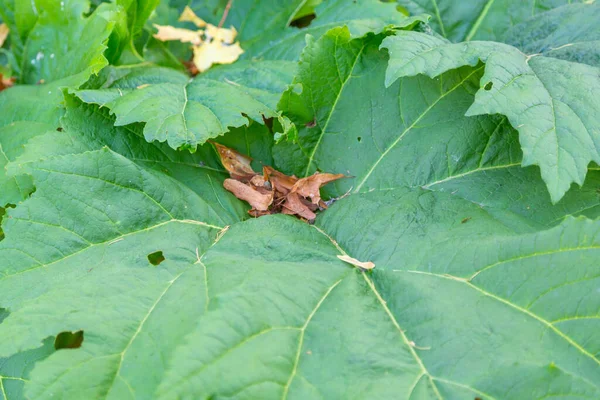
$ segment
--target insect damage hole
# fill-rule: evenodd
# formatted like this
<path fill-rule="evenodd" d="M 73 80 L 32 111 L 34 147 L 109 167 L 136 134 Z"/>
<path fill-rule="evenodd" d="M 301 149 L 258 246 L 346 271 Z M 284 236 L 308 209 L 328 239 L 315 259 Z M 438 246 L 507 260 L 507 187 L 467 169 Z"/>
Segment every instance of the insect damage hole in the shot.
<path fill-rule="evenodd" d="M 80 331 L 72 332 L 66 331 L 62 332 L 57 335 L 54 343 L 54 347 L 56 350 L 65 349 L 73 349 L 80 348 L 84 340 L 84 330 L 78 330 Z"/>
<path fill-rule="evenodd" d="M 484 86 L 484 90 L 488 91 L 492 89 L 493 85 L 493 82 L 489 81 L 491 82 L 486 83 Z"/>
<path fill-rule="evenodd" d="M 152 265 L 156 266 L 158 265 L 165 260 L 165 258 L 162 251 L 157 251 L 147 255 L 148 260 Z"/>

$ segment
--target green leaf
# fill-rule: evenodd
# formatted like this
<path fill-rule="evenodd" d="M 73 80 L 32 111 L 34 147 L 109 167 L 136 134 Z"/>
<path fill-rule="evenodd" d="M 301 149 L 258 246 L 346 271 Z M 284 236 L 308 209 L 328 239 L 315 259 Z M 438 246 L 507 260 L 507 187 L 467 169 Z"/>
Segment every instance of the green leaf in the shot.
<path fill-rule="evenodd" d="M 572 0 L 525 0 L 516 2 L 511 0 L 475 0 L 467 2 L 460 0 L 398 0 L 398 3 L 405 7 L 413 14 L 425 13 L 432 16 L 430 23 L 435 30 L 450 40 L 455 42 L 475 40 L 492 40 L 501 41 L 506 33 L 514 26 L 553 8 L 572 3 Z M 575 0 L 583 2 L 585 0 Z"/>
<path fill-rule="evenodd" d="M 593 208 L 599 203 L 595 188 L 598 176 L 594 170 L 585 186 L 565 198 L 554 208 L 535 167 L 521 168 L 522 156 L 516 132 L 503 117 L 485 115 L 470 117 L 463 116 L 471 106 L 483 75 L 483 67 L 466 67 L 449 71 L 434 79 L 423 76 L 401 78 L 387 88 L 383 84 L 386 73 L 387 56 L 377 48 L 382 38 L 352 40 L 345 27 L 333 30 L 307 48 L 303 54 L 296 83 L 303 87 L 300 94 L 290 90 L 279 105 L 300 129 L 297 143 L 284 142 L 275 146 L 275 160 L 277 165 L 289 173 L 306 176 L 317 170 L 345 174 L 355 178 L 333 183 L 334 195 L 341 195 L 349 190 L 353 193 L 390 189 L 399 184 L 449 192 L 491 209 L 508 222 L 539 227 L 559 221 L 564 214 L 554 214 L 568 203 L 566 215 L 588 207 L 577 203 L 585 197 Z M 398 32 L 403 38 L 411 33 Z M 514 202 L 513 198 L 520 198 L 523 202 Z"/>
<path fill-rule="evenodd" d="M 114 126 L 114 118 L 108 114 L 108 110 L 92 105 L 83 104 L 75 98 L 67 96 L 67 111 L 61 122 L 63 127 L 62 131 L 52 131 L 33 137 L 23 146 L 20 155 L 7 165 L 8 177 L 25 177 L 30 163 L 45 159 L 107 148 L 133 161 L 137 164 L 155 170 L 177 181 L 211 203 L 224 221 L 230 224 L 245 218 L 246 210 L 221 184 L 226 175 L 214 150 L 209 145 L 201 147 L 193 154 L 186 152 L 178 152 L 161 143 L 148 143 L 143 140 L 143 126 L 136 124 L 122 127 Z M 255 141 L 250 154 L 255 157 L 260 157 L 264 151 L 259 143 L 265 143 L 270 135 L 262 126 L 254 124 L 251 128 L 238 128 L 231 137 L 243 137 L 247 140 Z"/>
<path fill-rule="evenodd" d="M 22 169 L 32 174 L 37 191 L 15 209 L 10 209 L 3 223 L 6 237 L 0 244 L 0 305 L 7 315 L 0 323 L 0 357 L 19 357 L 63 332 L 84 332 L 80 348 L 56 350 L 36 363 L 24 387 L 26 398 L 107 399 L 247 398 L 276 399 L 414 398 L 418 399 L 600 397 L 600 387 L 598 270 L 600 222 L 575 215 L 600 216 L 599 171 L 590 172 L 587 184 L 570 192 L 553 206 L 535 167 L 521 168 L 517 133 L 501 115 L 465 117 L 484 73 L 482 66 L 455 68 L 434 79 L 424 76 L 404 77 L 386 88 L 387 53 L 378 49 L 383 38 L 372 35 L 352 40 L 348 28 L 339 28 L 310 43 L 302 58 L 296 83 L 303 91 L 286 94 L 286 114 L 301 124 L 297 140 L 274 145 L 313 150 L 312 168 L 351 175 L 333 186 L 332 194 L 351 192 L 321 213 L 313 226 L 285 214 L 244 221 L 226 213 L 227 194 L 221 189 L 208 196 L 215 174 L 192 165 L 188 181 L 175 172 L 187 163 L 212 162 L 205 145 L 194 154 L 174 152 L 163 144 L 144 142 L 139 124 L 115 127 L 106 111 L 67 96 L 63 132 L 49 132 L 31 139 L 9 169 Z M 375 263 L 375 269 L 367 273 L 339 259 L 340 254 Z M 239 130 L 221 138 L 243 147 Z M 304 169 L 308 165 L 280 157 L 276 161 Z M 324 86 L 317 75 L 330 76 L 331 85 Z"/>
<path fill-rule="evenodd" d="M 61 80 L 63 86 L 77 87 L 86 81 L 90 75 L 95 74 L 107 64 L 107 60 L 102 54 L 106 48 L 106 42 L 111 32 L 113 25 L 113 20 L 119 12 L 116 6 L 108 4 L 101 5 L 87 18 L 82 15 L 89 9 L 89 3 L 84 0 L 38 0 L 35 4 L 36 12 L 39 8 L 39 15 L 35 24 L 28 34 L 21 59 L 21 82 L 33 84 L 40 82 L 51 82 Z"/>
<path fill-rule="evenodd" d="M 600 162 L 600 99 L 594 93 L 600 90 L 600 70 L 595 67 L 539 55 L 526 55 L 514 47 L 494 42 L 472 42 L 452 44 L 442 39 L 416 32 L 398 32 L 396 36 L 385 39 L 382 47 L 387 48 L 391 56 L 385 84 L 390 85 L 399 77 L 423 74 L 434 77 L 444 72 L 466 65 L 476 66 L 482 60 L 485 64 L 485 72 L 481 79 L 481 87 L 466 115 L 503 114 L 519 132 L 519 138 L 523 151 L 523 166 L 539 165 L 553 202 L 559 201 L 574 182 L 582 186 L 590 161 Z"/>
<path fill-rule="evenodd" d="M 541 14 L 513 27 L 504 37 L 503 41 L 516 47 L 526 54 L 540 54 L 551 57 L 600 67 L 600 25 L 596 22 L 600 21 L 600 7 L 596 4 L 571 4 Z"/>
<path fill-rule="evenodd" d="M 117 116 L 116 125 L 120 126 L 138 122 L 145 122 L 144 135 L 147 141 L 167 142 L 174 149 L 182 147 L 194 150 L 196 146 L 223 134 L 233 127 L 240 127 L 249 123 L 248 118 L 258 121 L 277 116 L 276 105 L 281 94 L 292 79 L 295 69 L 295 63 L 280 61 L 267 61 L 257 62 L 247 61 L 214 68 L 190 81 L 185 74 L 162 68 L 134 68 L 126 75 L 117 80 L 106 89 L 77 91 L 76 95 L 86 102 L 108 107 Z"/>
<path fill-rule="evenodd" d="M 62 111 L 59 107 L 59 103 L 62 96 L 59 89 L 54 85 L 26 86 L 19 86 L 0 92 L 0 137 L 0 207 L 9 204 L 17 204 L 28 196 L 33 191 L 33 185 L 30 176 L 7 176 L 5 169 L 6 164 L 20 155 L 23 150 L 23 146 L 30 138 L 50 130 L 56 130 L 59 126 L 59 121 Z"/>
<path fill-rule="evenodd" d="M 418 22 L 427 20 L 426 16 L 408 17 L 396 10 L 396 5 L 375 0 L 358 0 L 349 2 L 344 0 L 329 0 L 318 5 L 314 10 L 317 17 L 306 28 L 300 29 L 289 26 L 296 14 L 306 1 L 296 0 L 283 2 L 278 0 L 262 1 L 258 8 L 253 0 L 236 0 L 228 14 L 225 26 L 234 26 L 238 31 L 238 38 L 244 51 L 243 58 L 254 58 L 276 60 L 297 60 L 305 44 L 305 38 L 307 34 L 317 38 L 333 27 L 344 25 L 348 27 L 353 37 L 360 37 L 370 32 L 379 33 L 387 28 L 398 27 L 410 27 Z"/>

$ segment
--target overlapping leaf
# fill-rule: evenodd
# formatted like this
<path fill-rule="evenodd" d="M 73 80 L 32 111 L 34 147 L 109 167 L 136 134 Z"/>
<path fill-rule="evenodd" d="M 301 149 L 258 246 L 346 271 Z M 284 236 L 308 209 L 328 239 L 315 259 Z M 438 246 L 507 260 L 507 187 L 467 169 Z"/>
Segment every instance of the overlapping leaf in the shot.
<path fill-rule="evenodd" d="M 207 194 L 216 175 L 194 166 L 197 190 L 173 172 L 185 163 L 213 162 L 214 156 L 200 149 L 196 154 L 176 153 L 162 145 L 142 141 L 138 125 L 113 128 L 106 112 L 69 100 L 64 132 L 51 132 L 32 139 L 10 169 L 30 171 L 38 190 L 8 215 L 0 256 L 6 263 L 0 267 L 0 305 L 7 315 L 0 324 L 0 357 L 20 355 L 60 332 L 84 330 L 84 341 L 79 349 L 56 351 L 36 363 L 25 386 L 25 395 L 35 399 L 56 398 L 167 399 L 225 397 L 273 399 L 364 398 L 482 398 L 598 397 L 600 393 L 600 348 L 595 336 L 599 322 L 597 289 L 600 230 L 599 222 L 568 215 L 599 216 L 598 171 L 589 172 L 585 186 L 572 190 L 554 207 L 535 167 L 522 168 L 517 134 L 502 116 L 464 116 L 477 91 L 484 67 L 464 67 L 446 72 L 437 78 L 403 77 L 386 89 L 387 52 L 379 50 L 382 37 L 352 38 L 349 29 L 339 28 L 312 42 L 304 53 L 296 82 L 303 92 L 290 91 L 282 104 L 287 114 L 302 127 L 297 142 L 276 144 L 276 161 L 290 170 L 324 170 L 354 176 L 333 184 L 336 195 L 353 189 L 316 220 L 315 227 L 282 214 L 239 223 L 220 203 L 234 200 L 224 191 Z M 377 265 L 367 273 L 337 258 L 342 255 Z M 60 157 L 40 157 L 42 148 L 56 142 Z M 164 260 L 157 266 L 147 256 L 161 251 Z M 244 135 L 224 137 L 242 147 Z M 322 85 L 318 75 L 333 77 L 331 85 Z M 296 163 L 283 155 L 303 154 Z"/>
<path fill-rule="evenodd" d="M 379 33 L 386 28 L 410 27 L 418 22 L 427 20 L 426 16 L 407 17 L 396 9 L 396 5 L 392 3 L 385 3 L 378 0 L 357 0 L 349 2 L 344 0 L 329 0 L 317 5 L 314 10 L 316 17 L 307 28 L 300 29 L 289 26 L 301 8 L 307 2 L 300 0 L 286 1 L 270 0 L 261 2 L 260 7 L 253 0 L 236 0 L 227 15 L 226 26 L 233 25 L 238 31 L 238 37 L 245 52 L 242 57 L 249 58 L 284 60 L 297 60 L 305 44 L 305 36 L 309 34 L 317 39 L 331 28 L 346 25 L 354 37 L 360 37 L 370 32 Z M 223 8 L 218 8 L 212 12 L 221 16 Z"/>
<path fill-rule="evenodd" d="M 294 64 L 283 61 L 257 62 L 247 61 L 213 69 L 191 80 L 185 74 L 161 68 L 134 68 L 104 89 L 78 91 L 76 95 L 86 102 L 108 107 L 117 117 L 116 126 L 126 125 L 135 122 L 145 122 L 144 135 L 147 141 L 165 141 L 175 149 L 182 147 L 194 150 L 196 146 L 225 133 L 232 127 L 238 127 L 248 124 L 248 118 L 258 121 L 277 116 L 276 105 L 281 94 L 292 79 L 295 68 Z"/>
<path fill-rule="evenodd" d="M 437 37 L 415 32 L 398 32 L 396 36 L 386 39 L 382 46 L 389 49 L 391 60 L 385 84 L 390 85 L 398 78 L 422 73 L 434 77 L 446 71 L 465 65 L 475 66 L 481 61 L 485 62 L 485 72 L 481 79 L 481 87 L 466 115 L 503 114 L 520 133 L 519 137 L 523 151 L 523 166 L 538 164 L 553 201 L 559 201 L 574 182 L 581 185 L 585 178 L 588 165 L 591 161 L 600 162 L 600 101 L 596 93 L 600 88 L 600 70 L 592 65 L 571 62 L 552 57 L 552 52 L 544 54 L 525 54 L 516 48 L 496 42 L 471 42 L 452 44 Z M 580 5 L 578 10 L 600 16 L 600 4 Z M 545 42 L 556 43 L 560 46 L 568 46 L 555 38 L 546 38 Z M 543 46 L 544 39 L 539 39 L 537 43 L 532 43 L 528 46 Z M 593 39 L 597 33 L 593 29 L 590 33 Z M 553 35 L 547 26 L 546 34 Z M 583 35 L 577 39 L 583 40 Z"/>
<path fill-rule="evenodd" d="M 433 28 L 439 33 L 450 40 L 456 42 L 474 40 L 489 40 L 502 41 L 507 31 L 523 21 L 559 6 L 584 1 L 560 0 L 525 0 L 521 1 L 505 0 L 475 0 L 467 2 L 460 0 L 398 0 L 398 3 L 414 14 L 426 13 L 433 17 L 430 21 Z"/>

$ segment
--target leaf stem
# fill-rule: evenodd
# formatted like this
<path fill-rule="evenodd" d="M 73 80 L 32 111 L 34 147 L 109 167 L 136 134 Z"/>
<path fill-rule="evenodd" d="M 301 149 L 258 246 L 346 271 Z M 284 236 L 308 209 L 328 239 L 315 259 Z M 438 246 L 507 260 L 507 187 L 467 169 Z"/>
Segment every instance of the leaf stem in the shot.
<path fill-rule="evenodd" d="M 219 21 L 218 28 L 221 28 L 223 25 L 228 15 L 228 14 L 233 2 L 233 0 L 229 0 L 224 10 L 221 20 Z"/>

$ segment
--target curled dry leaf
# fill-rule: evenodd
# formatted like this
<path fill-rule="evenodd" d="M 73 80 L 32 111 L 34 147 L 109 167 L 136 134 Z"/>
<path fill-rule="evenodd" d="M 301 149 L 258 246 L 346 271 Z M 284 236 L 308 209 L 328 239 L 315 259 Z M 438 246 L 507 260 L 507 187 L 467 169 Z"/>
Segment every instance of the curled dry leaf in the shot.
<path fill-rule="evenodd" d="M 236 197 L 249 203 L 253 209 L 260 211 L 267 211 L 273 200 L 273 192 L 266 190 L 262 193 L 250 184 L 243 183 L 234 179 L 226 179 L 223 184 L 224 188 L 233 193 Z"/>
<path fill-rule="evenodd" d="M 283 195 L 287 195 L 292 189 L 294 185 L 298 180 L 298 178 L 294 176 L 289 176 L 282 173 L 276 170 L 269 166 L 263 166 L 263 174 L 267 180 L 271 183 L 273 189 L 283 194 Z"/>
<path fill-rule="evenodd" d="M 357 267 L 366 270 L 370 270 L 374 268 L 375 268 L 375 264 L 372 262 L 362 262 L 356 259 L 346 255 L 338 255 L 337 257 L 341 260 Z"/>
<path fill-rule="evenodd" d="M 286 200 L 283 206 L 282 213 L 287 214 L 293 215 L 297 215 L 309 221 L 315 220 L 316 215 L 302 199 L 297 193 L 290 193 L 286 196 Z M 307 203 L 311 204 L 310 202 Z"/>
<path fill-rule="evenodd" d="M 238 198 L 247 202 L 253 207 L 248 213 L 255 217 L 279 213 L 295 215 L 310 222 L 316 218 L 315 212 L 320 208 L 327 208 L 320 198 L 320 187 L 330 182 L 345 177 L 341 174 L 317 173 L 309 177 L 299 179 L 294 176 L 288 176 L 269 166 L 263 166 L 263 176 L 253 171 L 250 164 L 250 158 L 220 144 L 213 143 L 220 157 L 222 164 L 230 173 L 231 179 L 226 179 L 223 186 Z"/>
<path fill-rule="evenodd" d="M 307 198 L 311 198 L 313 204 L 322 204 L 320 194 L 319 188 L 330 182 L 343 178 L 344 174 L 316 173 L 311 176 L 303 178 L 297 181 L 292 188 L 292 192 L 298 193 L 299 195 Z"/>
<path fill-rule="evenodd" d="M 234 150 L 220 144 L 213 142 L 211 142 L 216 148 L 220 158 L 221 162 L 225 168 L 230 174 L 231 178 L 244 182 L 248 181 L 258 174 L 252 170 L 251 163 L 252 159 L 247 156 L 241 154 Z"/>

